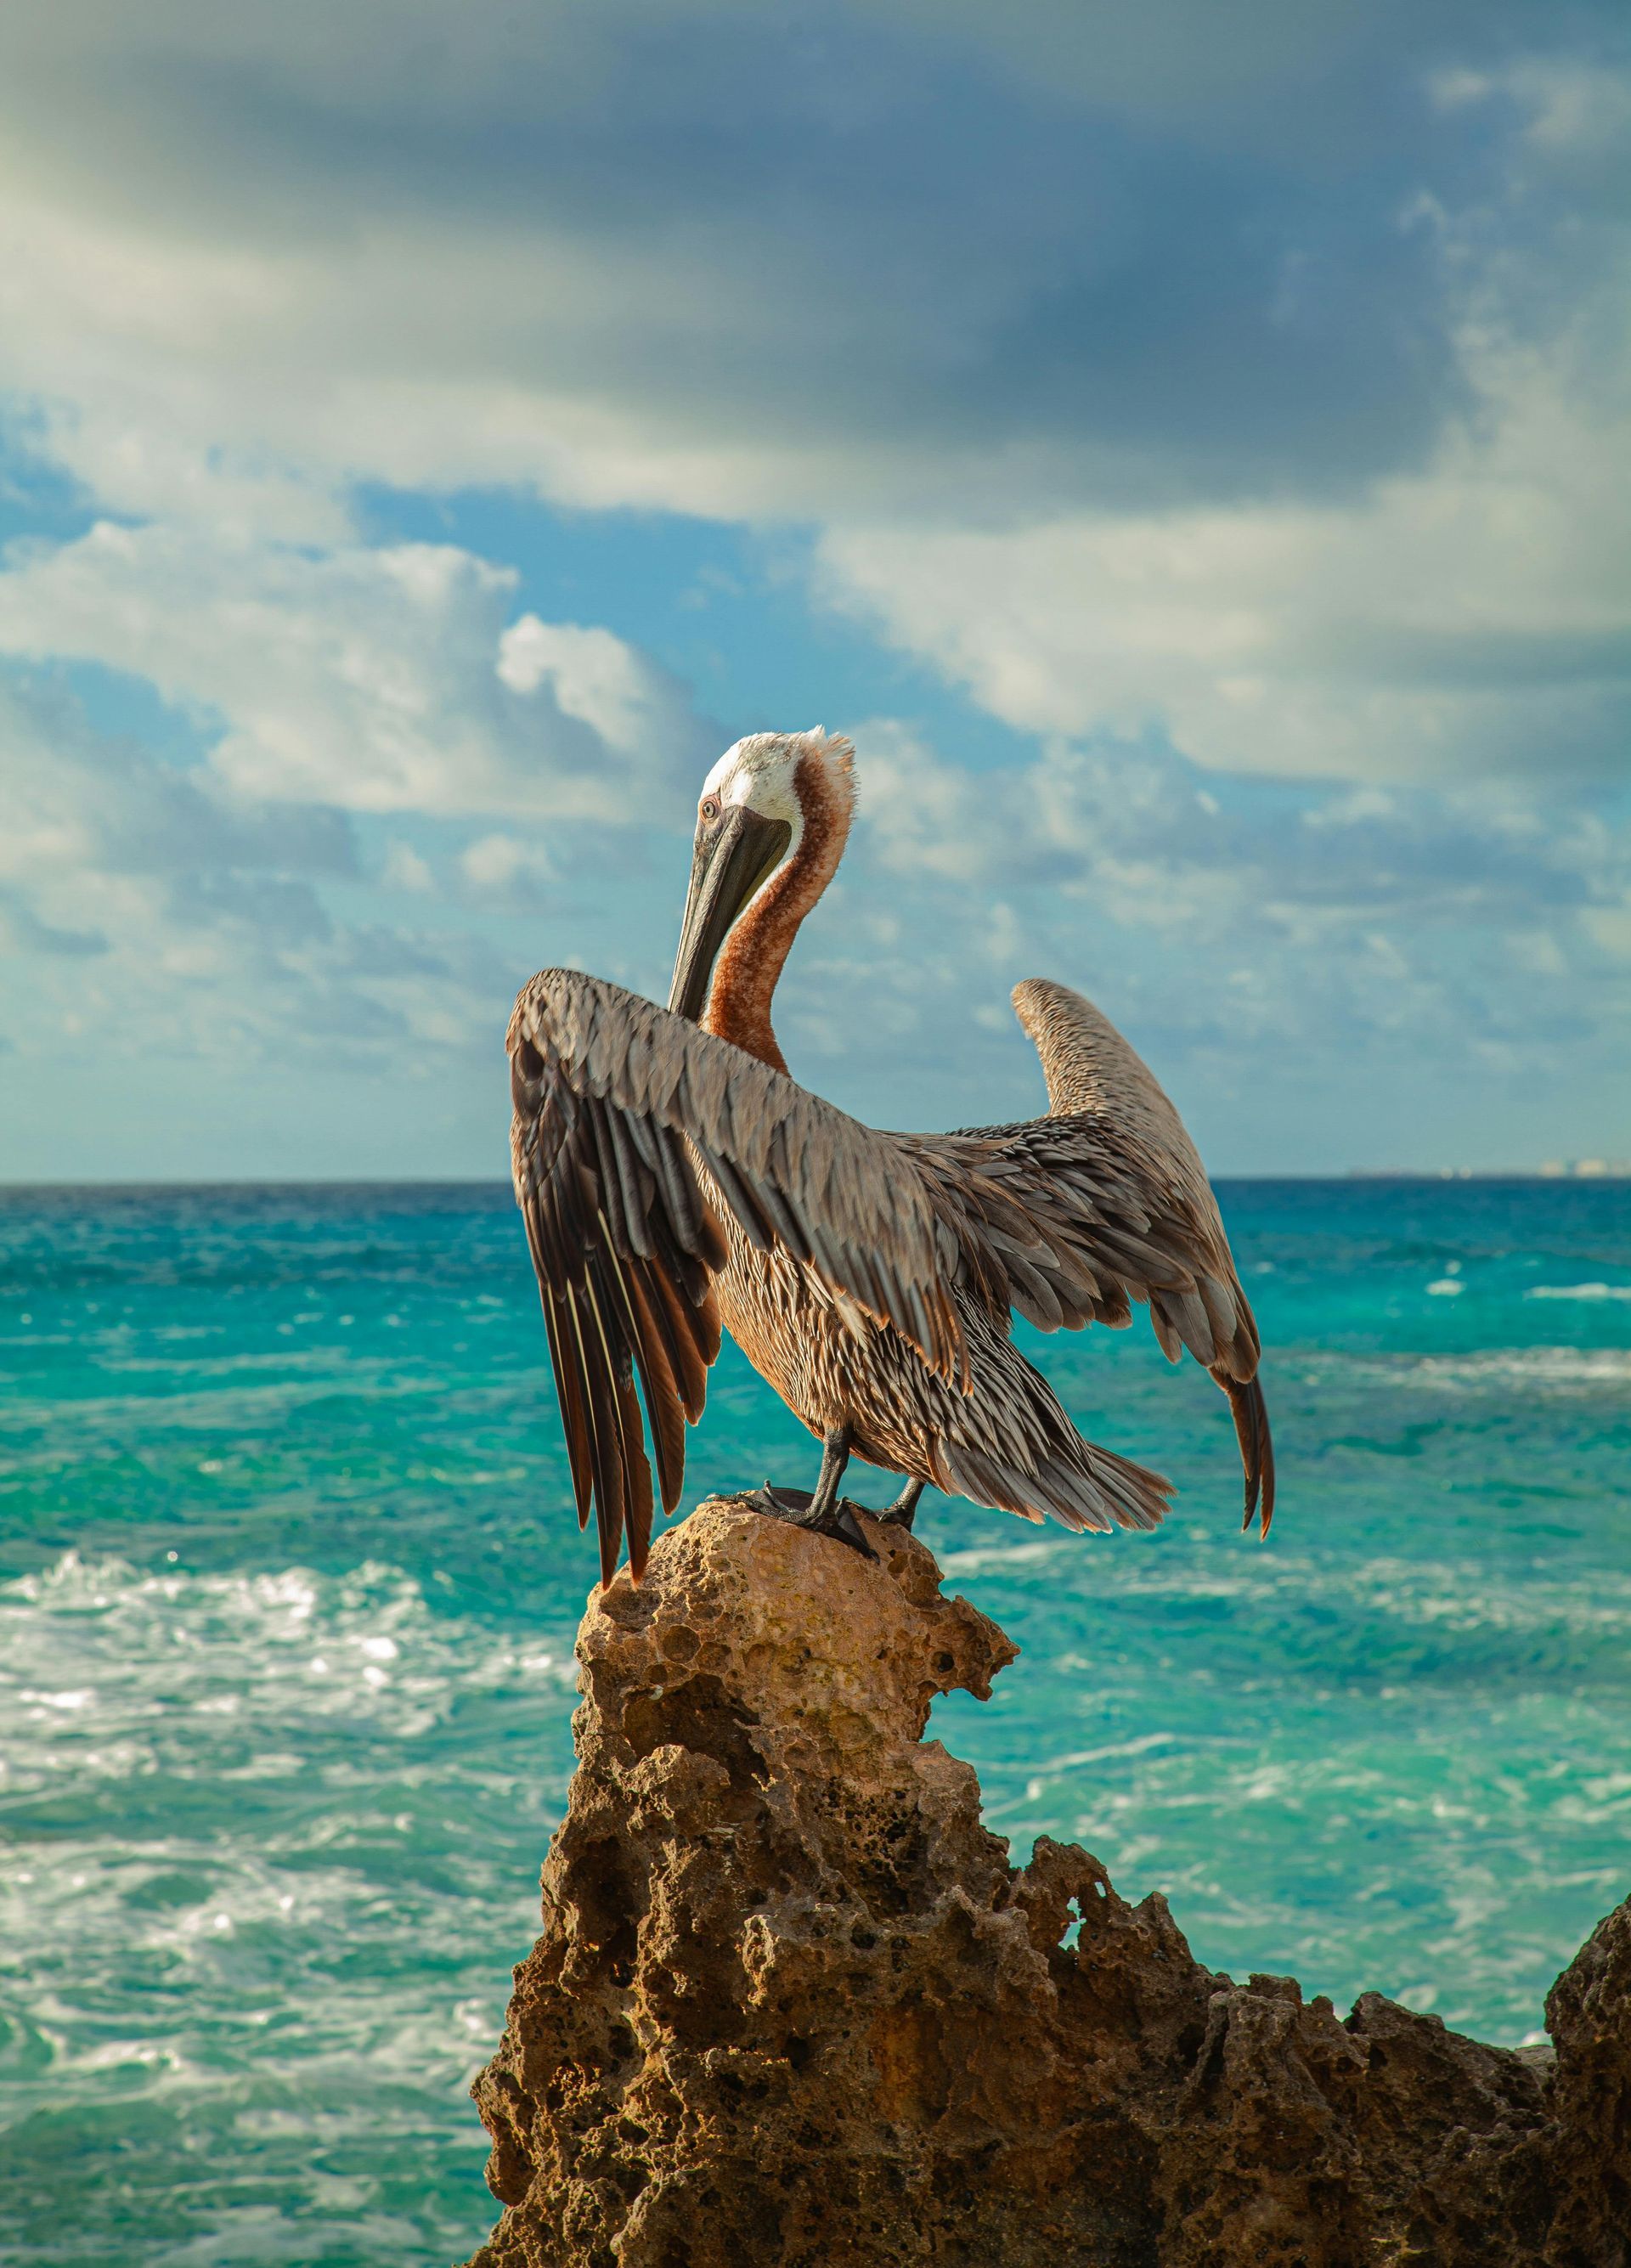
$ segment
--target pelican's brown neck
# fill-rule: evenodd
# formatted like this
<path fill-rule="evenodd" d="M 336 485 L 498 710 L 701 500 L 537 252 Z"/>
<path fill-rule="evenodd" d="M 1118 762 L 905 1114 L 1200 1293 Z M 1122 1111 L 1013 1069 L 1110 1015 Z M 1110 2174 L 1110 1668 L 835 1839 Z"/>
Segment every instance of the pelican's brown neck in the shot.
<path fill-rule="evenodd" d="M 775 989 L 801 924 L 823 895 L 839 864 L 851 823 L 851 804 L 834 789 L 820 760 L 807 755 L 800 761 L 793 781 L 803 819 L 800 839 L 793 856 L 756 896 L 731 930 L 716 966 L 704 1020 L 705 1027 L 782 1072 L 787 1070 L 771 1027 L 771 1011 Z"/>

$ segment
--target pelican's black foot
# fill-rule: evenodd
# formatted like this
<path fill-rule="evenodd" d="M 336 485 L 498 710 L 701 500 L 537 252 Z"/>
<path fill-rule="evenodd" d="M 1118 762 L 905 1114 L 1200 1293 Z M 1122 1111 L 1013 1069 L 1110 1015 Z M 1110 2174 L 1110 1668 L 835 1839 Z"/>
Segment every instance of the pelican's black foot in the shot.
<path fill-rule="evenodd" d="M 911 1480 L 907 1483 L 896 1500 L 877 1516 L 882 1522 L 897 1526 L 911 1533 L 925 1484 L 922 1481 Z"/>
<path fill-rule="evenodd" d="M 856 1507 L 840 1498 L 829 1512 L 823 1513 L 809 1492 L 793 1489 L 773 1488 L 768 1483 L 757 1490 L 745 1494 L 742 1500 L 755 1510 L 794 1527 L 838 1541 L 872 1561 L 879 1557 L 866 1538 L 855 1517 Z"/>

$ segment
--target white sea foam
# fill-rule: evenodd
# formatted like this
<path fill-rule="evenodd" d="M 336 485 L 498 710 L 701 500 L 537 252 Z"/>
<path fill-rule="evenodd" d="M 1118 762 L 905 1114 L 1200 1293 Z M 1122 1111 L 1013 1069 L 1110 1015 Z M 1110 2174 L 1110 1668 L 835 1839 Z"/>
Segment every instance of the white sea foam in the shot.
<path fill-rule="evenodd" d="M 1582 1348 L 1548 1345 L 1487 1349 L 1460 1355 L 1361 1359 L 1345 1366 L 1348 1375 L 1421 1390 L 1457 1392 L 1487 1388 L 1560 1390 L 1615 1388 L 1631 1385 L 1631 1348 Z"/>
<path fill-rule="evenodd" d="M 10 1791 L 46 1787 L 58 1776 L 93 1770 L 92 1755 L 134 1773 L 158 1769 L 166 1729 L 185 1719 L 214 1718 L 234 1750 L 218 1763 L 223 1776 L 265 1768 L 260 1748 L 288 1749 L 283 1735 L 340 1722 L 368 1742 L 414 1742 L 476 1697 L 572 1688 L 576 1681 L 568 1642 L 550 1649 L 499 1637 L 463 1618 L 432 1613 L 415 1581 L 391 1566 L 368 1562 L 342 1577 L 325 1577 L 299 1566 L 262 1575 L 143 1572 L 115 1557 L 85 1561 L 70 1550 L 48 1570 L 0 1585 L 0 1654 L 11 1673 L 0 1694 L 0 1751 Z"/>
<path fill-rule="evenodd" d="M 508 1970 L 535 1928 L 535 1870 L 565 1791 L 565 1736 L 574 1670 L 567 1631 L 497 1631 L 475 1617 L 435 1613 L 402 1571 L 374 1563 L 334 1577 L 298 1566 L 261 1575 L 151 1571 L 70 1552 L 46 1571 L 0 1586 L 0 1773 L 12 1833 L 12 1865 L 0 1871 L 0 1934 L 11 1970 L 6 2013 L 24 2054 L 0 2070 L 0 2123 L 46 2084 L 55 2112 L 96 2121 L 111 2101 L 146 2100 L 151 2132 L 227 2131 L 273 2095 L 292 2104 L 287 2176 L 299 2190 L 316 2102 L 330 2150 L 351 2107 L 375 2134 L 407 2083 L 419 2100 L 417 2140 L 481 2147 L 463 2088 L 500 2024 Z"/>
<path fill-rule="evenodd" d="M 1541 1300 L 1594 1301 L 1631 1301 L 1631 1285 L 1612 1285 L 1598 1280 L 1568 1285 L 1539 1285 L 1529 1288 L 1524 1295 L 1527 1299 Z"/>
<path fill-rule="evenodd" d="M 1064 1537 L 1044 1542 L 1034 1542 L 1009 1547 L 987 1547 L 941 1554 L 940 1564 L 944 1575 L 963 1577 L 986 1571 L 1044 1562 L 1060 1554 Z M 1079 1550 L 1082 1540 L 1073 1536 L 1068 1539 L 1070 1548 Z"/>
<path fill-rule="evenodd" d="M 1350 1571 L 1339 1579 L 1346 1594 L 1392 1621 L 1451 1631 L 1549 1633 L 1576 1637 L 1631 1634 L 1631 1572 L 1600 1572 L 1590 1590 L 1564 1577 L 1554 1580 L 1528 1569 L 1520 1582 L 1468 1584 L 1459 1569 L 1436 1570 L 1428 1562 L 1383 1555 L 1369 1560 L 1361 1574 Z"/>

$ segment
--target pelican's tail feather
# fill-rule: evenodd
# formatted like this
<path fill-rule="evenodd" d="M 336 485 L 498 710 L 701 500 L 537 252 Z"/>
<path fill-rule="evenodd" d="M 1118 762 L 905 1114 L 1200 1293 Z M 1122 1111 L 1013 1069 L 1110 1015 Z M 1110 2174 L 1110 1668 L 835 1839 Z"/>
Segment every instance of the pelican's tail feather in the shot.
<path fill-rule="evenodd" d="M 1015 1455 L 1000 1456 L 972 1443 L 946 1444 L 938 1461 L 947 1472 L 941 1487 L 1038 1522 L 1051 1516 L 1073 1531 L 1110 1532 L 1115 1528 L 1147 1530 L 1162 1524 L 1173 1485 L 1158 1474 L 1089 1442 L 1067 1427 L 1063 1438 L 1047 1444 L 1035 1466 L 1028 1469 Z"/>

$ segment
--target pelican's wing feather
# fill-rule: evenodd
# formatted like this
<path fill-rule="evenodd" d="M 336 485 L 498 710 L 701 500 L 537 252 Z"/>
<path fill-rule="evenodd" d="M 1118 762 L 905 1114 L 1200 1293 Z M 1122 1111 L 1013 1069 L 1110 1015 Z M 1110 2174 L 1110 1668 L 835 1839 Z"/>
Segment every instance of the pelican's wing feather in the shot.
<path fill-rule="evenodd" d="M 1037 1045 L 1048 1086 L 1051 1116 L 1030 1123 L 911 1139 L 939 1206 L 957 1218 L 969 1285 L 990 1302 L 993 1284 L 1000 1300 L 1045 1330 L 1098 1322 L 1124 1328 L 1133 1303 L 1147 1304 L 1163 1351 L 1175 1362 L 1186 1347 L 1229 1396 L 1245 1470 L 1246 1520 L 1260 1506 L 1266 1533 L 1274 1499 L 1273 1446 L 1258 1373 L 1260 1344 L 1210 1183 L 1177 1111 L 1142 1059 L 1105 1016 L 1081 996 L 1058 983 L 1029 979 L 1012 996 L 1020 1020 Z"/>
<path fill-rule="evenodd" d="M 548 969 L 520 994 L 507 1037 L 513 1102 L 512 1165 L 542 1298 L 580 1522 L 595 1505 L 603 1580 L 614 1572 L 626 1525 L 632 1572 L 644 1569 L 653 1497 L 632 1379 L 638 1370 L 666 1510 L 677 1503 L 683 1477 L 683 1421 L 697 1422 L 721 1330 L 711 1282 L 727 1258 L 720 1222 L 727 1213 L 756 1246 L 779 1246 L 912 1343 L 940 1374 L 966 1383 L 967 1351 L 942 1263 L 941 1220 L 928 1189 L 897 1138 L 869 1130 L 734 1045 L 614 984 L 570 969 Z"/>

